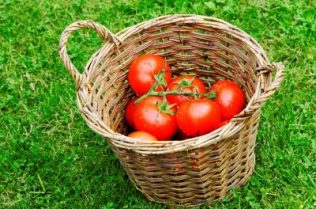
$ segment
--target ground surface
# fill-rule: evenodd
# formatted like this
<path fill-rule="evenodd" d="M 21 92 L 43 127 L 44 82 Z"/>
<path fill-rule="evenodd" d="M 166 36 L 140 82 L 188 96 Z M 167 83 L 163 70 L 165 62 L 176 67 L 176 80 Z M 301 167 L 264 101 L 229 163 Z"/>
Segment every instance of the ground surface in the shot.
<path fill-rule="evenodd" d="M 61 63 L 57 51 L 60 34 L 67 25 L 79 19 L 91 19 L 103 24 L 114 32 L 142 21 L 165 14 L 180 13 L 193 13 L 218 17 L 230 22 L 244 30 L 257 39 L 266 51 L 271 60 L 284 62 L 287 72 L 285 80 L 279 91 L 266 105 L 263 110 L 256 148 L 257 163 L 255 172 L 247 184 L 234 193 L 234 200 L 225 200 L 215 205 L 214 208 L 316 208 L 316 143 L 315 139 L 316 69 L 316 2 L 311 0 L 301 1 L 292 0 L 282 1 L 273 0 L 252 1 L 216 0 L 208 2 L 202 1 L 178 0 L 140 1 L 134 0 L 96 1 L 55 1 L 21 1 L 1 0 L 0 9 L 0 208 L 161 208 L 166 206 L 149 202 L 132 185 L 127 179 L 119 163 L 103 139 L 89 129 L 81 117 L 75 104 L 75 93 L 73 81 Z M 96 34 L 89 31 L 82 31 L 70 39 L 70 53 L 76 64 L 81 70 L 93 52 L 102 45 Z"/>

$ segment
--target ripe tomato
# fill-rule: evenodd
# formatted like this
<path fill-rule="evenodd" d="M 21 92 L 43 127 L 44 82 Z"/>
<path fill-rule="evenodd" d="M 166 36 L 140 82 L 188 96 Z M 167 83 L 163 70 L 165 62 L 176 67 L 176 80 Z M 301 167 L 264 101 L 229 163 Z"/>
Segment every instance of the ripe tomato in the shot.
<path fill-rule="evenodd" d="M 197 77 L 190 75 L 182 75 L 172 80 L 167 89 L 169 91 L 176 90 L 180 92 L 187 92 L 200 93 L 204 93 L 206 92 L 206 88 L 202 81 Z M 167 98 L 169 103 L 179 105 L 184 102 L 190 100 L 194 97 L 191 96 L 177 95 L 168 95 Z"/>
<path fill-rule="evenodd" d="M 137 104 L 134 115 L 134 119 L 135 129 L 145 131 L 155 136 L 159 140 L 163 141 L 171 139 L 177 131 L 177 127 L 175 117 L 172 110 L 170 110 L 166 101 L 163 101 L 163 97 L 154 96 L 149 96 Z"/>
<path fill-rule="evenodd" d="M 157 141 L 157 138 L 154 136 L 144 131 L 136 131 L 131 133 L 127 136 L 129 137 L 139 139 L 146 141 Z"/>
<path fill-rule="evenodd" d="M 156 90 L 160 91 L 164 90 L 171 81 L 172 73 L 169 64 L 165 60 L 165 59 L 159 56 L 155 55 L 148 54 L 144 54 L 133 61 L 129 69 L 128 78 L 129 83 L 134 92 L 139 96 L 140 96 L 148 92 L 152 86 L 156 81 L 155 77 L 161 75 L 161 73 L 164 73 L 164 76 L 159 76 L 165 81 L 159 84 Z"/>
<path fill-rule="evenodd" d="M 219 125 L 221 121 L 221 116 L 220 107 L 216 103 L 209 99 L 203 98 L 201 99 L 197 99 L 185 102 L 180 105 L 176 114 L 176 119 L 178 126 L 186 135 L 191 136 L 197 136 L 205 134 L 210 132 L 216 129 Z"/>
<path fill-rule="evenodd" d="M 134 124 L 133 120 L 134 114 L 136 107 L 136 105 L 134 104 L 137 99 L 138 98 L 132 98 L 128 103 L 126 108 L 125 111 L 125 117 L 127 122 L 130 127 L 134 128 Z"/>
<path fill-rule="evenodd" d="M 221 121 L 218 125 L 219 126 L 215 128 L 217 129 L 229 123 L 229 120 L 225 120 Z"/>
<path fill-rule="evenodd" d="M 228 80 L 221 80 L 212 85 L 211 90 L 215 91 L 216 93 L 216 97 L 214 101 L 220 105 L 223 116 L 223 120 L 227 120 L 231 119 L 235 115 L 241 112 L 245 106 L 246 100 L 245 94 L 242 90 L 237 84 L 232 81 Z"/>
<path fill-rule="evenodd" d="M 221 127 L 229 123 L 229 120 L 225 120 L 221 121 L 220 127 Z"/>
<path fill-rule="evenodd" d="M 179 129 L 174 138 L 172 139 L 175 141 L 181 141 L 189 138 L 189 136 L 188 136 Z"/>

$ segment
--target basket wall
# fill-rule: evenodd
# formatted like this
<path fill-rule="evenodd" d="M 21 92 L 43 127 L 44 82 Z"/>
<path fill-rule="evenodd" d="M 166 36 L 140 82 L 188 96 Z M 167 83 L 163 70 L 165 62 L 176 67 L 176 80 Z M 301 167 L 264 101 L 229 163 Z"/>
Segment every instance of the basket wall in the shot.
<path fill-rule="evenodd" d="M 127 174 L 138 190 L 145 194 L 147 198 L 153 201 L 170 204 L 194 205 L 205 204 L 210 204 L 223 198 L 231 188 L 237 188 L 247 181 L 249 176 L 251 175 L 255 166 L 255 157 L 254 150 L 260 112 L 259 111 L 248 119 L 247 125 L 239 132 L 230 138 L 223 140 L 218 143 L 204 147 L 185 151 L 158 155 L 152 154 L 144 155 L 127 149 L 121 148 L 111 145 L 112 150 L 114 151 Z"/>

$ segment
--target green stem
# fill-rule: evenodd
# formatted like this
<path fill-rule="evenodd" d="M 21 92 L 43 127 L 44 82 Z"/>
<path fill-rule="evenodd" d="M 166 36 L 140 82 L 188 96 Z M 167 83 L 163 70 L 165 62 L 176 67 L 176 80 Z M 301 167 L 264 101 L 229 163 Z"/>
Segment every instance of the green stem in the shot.
<path fill-rule="evenodd" d="M 197 96 L 197 95 L 201 97 L 204 96 L 211 99 L 214 99 L 216 95 L 215 96 L 215 92 L 210 92 L 202 94 L 191 92 L 184 92 L 172 91 L 158 92 L 154 90 L 153 90 L 143 95 L 135 101 L 135 104 L 137 104 L 149 96 L 159 96 L 163 97 L 169 95 L 175 95 L 192 96 Z"/>
<path fill-rule="evenodd" d="M 147 91 L 149 92 L 143 95 L 134 102 L 134 104 L 138 104 L 140 102 L 144 99 L 148 97 L 151 92 L 155 92 L 155 90 L 158 86 L 158 82 L 155 82 L 151 87 L 149 91 Z"/>
<path fill-rule="evenodd" d="M 152 91 L 154 92 L 149 92 L 149 94 L 147 95 L 152 96 L 160 96 L 175 95 L 181 95 L 192 96 L 195 94 L 191 92 L 186 92 L 170 91 L 160 92 Z"/>
<path fill-rule="evenodd" d="M 165 80 L 164 79 L 165 73 L 163 72 L 154 77 L 156 81 L 156 82 L 152 85 L 150 89 L 147 93 L 143 95 L 135 101 L 135 104 L 137 104 L 149 96 L 158 96 L 165 97 L 168 95 L 174 95 L 193 96 L 194 98 L 198 98 L 203 96 L 210 99 L 214 99 L 216 96 L 215 92 L 213 91 L 202 94 L 201 94 L 194 92 L 179 92 L 178 89 L 180 86 L 177 88 L 171 91 L 159 92 L 156 91 L 156 88 L 160 85 L 166 86 L 167 85 Z M 188 81 L 185 81 L 185 85 L 189 84 L 190 86 L 194 79 L 194 78 Z"/>

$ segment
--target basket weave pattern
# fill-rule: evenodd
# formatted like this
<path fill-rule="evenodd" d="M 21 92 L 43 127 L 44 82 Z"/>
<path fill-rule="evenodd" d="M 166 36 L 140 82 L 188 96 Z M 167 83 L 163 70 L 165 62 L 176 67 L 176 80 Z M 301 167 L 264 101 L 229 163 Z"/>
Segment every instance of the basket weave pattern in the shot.
<path fill-rule="evenodd" d="M 214 202 L 225 196 L 230 189 L 238 187 L 247 181 L 248 177 L 252 174 L 255 164 L 255 157 L 254 150 L 261 109 L 266 100 L 272 95 L 280 84 L 284 73 L 282 64 L 270 64 L 265 53 L 258 43 L 243 31 L 221 20 L 208 17 L 192 15 L 172 15 L 156 18 L 130 27 L 115 35 L 103 26 L 91 21 L 78 21 L 67 27 L 61 36 L 59 52 L 64 63 L 76 82 L 77 90 L 77 104 L 88 125 L 96 132 L 104 136 L 119 159 L 124 169 L 135 186 L 151 200 L 171 204 L 197 205 Z M 205 135 L 182 141 L 144 142 L 126 137 L 127 130 L 124 118 L 124 110 L 129 100 L 133 94 L 128 85 L 127 79 L 128 67 L 134 59 L 144 53 L 156 54 L 165 57 L 172 68 L 174 74 L 194 73 L 200 76 L 205 83 L 212 82 L 224 78 L 236 81 L 244 90 L 248 103 L 245 109 L 222 128 Z M 66 44 L 71 33 L 80 28 L 94 28 L 106 43 L 92 56 L 81 75 L 72 63 L 66 51 Z"/>

